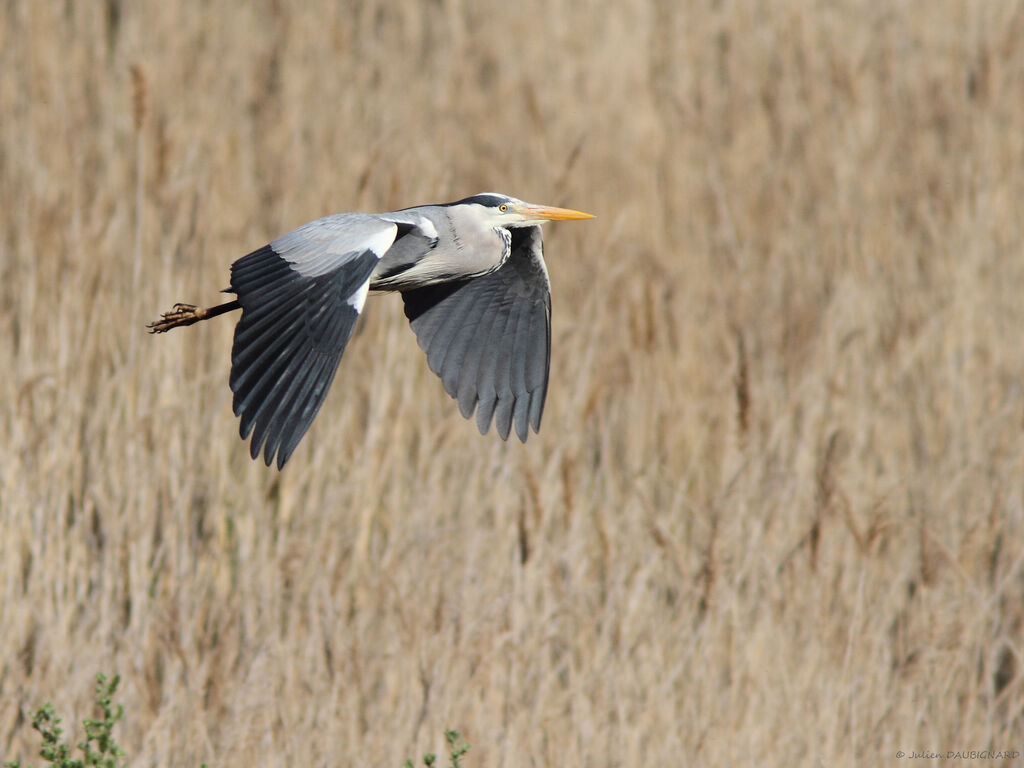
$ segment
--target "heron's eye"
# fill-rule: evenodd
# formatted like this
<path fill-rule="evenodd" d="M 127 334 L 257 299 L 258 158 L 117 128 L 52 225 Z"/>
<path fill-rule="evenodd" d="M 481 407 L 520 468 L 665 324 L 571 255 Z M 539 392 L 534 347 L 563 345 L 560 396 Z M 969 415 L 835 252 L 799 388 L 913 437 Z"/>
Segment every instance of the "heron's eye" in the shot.
<path fill-rule="evenodd" d="M 508 211 L 508 205 L 506 204 L 500 204 L 498 210 L 503 213 L 504 213 Z"/>

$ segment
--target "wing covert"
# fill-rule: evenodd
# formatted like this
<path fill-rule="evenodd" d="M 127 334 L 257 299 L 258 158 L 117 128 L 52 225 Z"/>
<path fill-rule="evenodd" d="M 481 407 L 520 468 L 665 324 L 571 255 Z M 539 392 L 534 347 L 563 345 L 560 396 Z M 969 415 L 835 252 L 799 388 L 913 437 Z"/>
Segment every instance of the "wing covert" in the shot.
<path fill-rule="evenodd" d="M 372 252 L 379 260 L 392 246 L 398 231 L 398 224 L 373 214 L 347 213 L 327 216 L 303 225 L 271 242 L 269 247 L 301 275 L 312 277 L 325 275 L 341 268 L 350 260 L 367 251 Z"/>

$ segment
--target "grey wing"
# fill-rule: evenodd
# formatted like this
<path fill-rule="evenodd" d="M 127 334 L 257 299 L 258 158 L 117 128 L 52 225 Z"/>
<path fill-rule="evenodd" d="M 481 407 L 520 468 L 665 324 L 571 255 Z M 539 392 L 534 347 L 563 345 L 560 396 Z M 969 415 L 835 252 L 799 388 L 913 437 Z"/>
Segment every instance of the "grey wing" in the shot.
<path fill-rule="evenodd" d="M 265 463 L 270 466 L 276 453 L 278 468 L 283 467 L 322 405 L 365 300 L 371 273 L 395 237 L 396 225 L 363 215 L 342 215 L 313 222 L 236 261 L 231 267 L 231 291 L 237 294 L 243 313 L 235 329 L 230 379 L 234 413 L 240 417 L 240 434 L 244 440 L 252 434 L 250 453 L 255 459 L 263 447 Z"/>
<path fill-rule="evenodd" d="M 477 407 L 477 426 L 483 435 L 493 419 L 501 438 L 506 440 L 513 425 L 520 440 L 526 442 L 530 425 L 536 433 L 539 429 L 548 384 L 550 361 L 550 288 L 543 258 L 540 226 L 512 229 L 511 253 L 502 268 L 481 277 L 433 285 L 403 292 L 405 311 L 431 369 L 440 376 L 447 392 L 458 401 L 461 413 L 468 419 Z"/>

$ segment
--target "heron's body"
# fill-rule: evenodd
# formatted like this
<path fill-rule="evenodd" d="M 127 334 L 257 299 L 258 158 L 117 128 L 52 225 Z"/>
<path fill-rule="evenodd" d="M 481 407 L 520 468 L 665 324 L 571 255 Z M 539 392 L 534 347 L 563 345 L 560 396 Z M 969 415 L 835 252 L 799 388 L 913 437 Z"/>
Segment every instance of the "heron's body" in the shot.
<path fill-rule="evenodd" d="M 546 393 L 550 354 L 550 295 L 539 224 L 545 220 L 591 218 L 576 211 L 530 205 L 506 196 L 486 193 L 447 205 L 429 205 L 380 214 L 342 213 L 309 222 L 232 264 L 230 289 L 238 299 L 207 311 L 183 304 L 150 327 L 158 333 L 233 309 L 243 309 L 234 336 L 230 382 L 243 439 L 252 434 L 251 452 L 254 459 L 262 448 L 267 465 L 275 458 L 282 467 L 320 409 L 369 291 L 401 291 L 406 313 L 431 366 L 468 419 L 476 408 L 478 429 L 484 434 L 493 419 L 503 440 L 513 427 L 523 442 L 530 426 L 538 431 Z"/>

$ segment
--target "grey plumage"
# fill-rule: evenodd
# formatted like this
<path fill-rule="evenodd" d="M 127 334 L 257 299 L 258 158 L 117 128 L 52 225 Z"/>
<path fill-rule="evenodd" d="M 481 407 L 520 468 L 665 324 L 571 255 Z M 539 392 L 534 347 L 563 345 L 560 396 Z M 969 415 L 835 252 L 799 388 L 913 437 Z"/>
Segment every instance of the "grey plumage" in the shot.
<path fill-rule="evenodd" d="M 526 442 L 529 424 L 538 432 L 548 383 L 550 355 L 550 296 L 547 274 L 541 256 L 540 227 L 517 229 L 512 235 L 511 254 L 501 268 L 479 278 L 442 283 L 403 292 L 405 311 L 431 369 L 440 376 L 445 389 L 457 401 L 462 415 L 468 419 L 477 407 L 477 426 L 482 434 L 486 433 L 495 414 L 495 426 L 501 437 L 507 439 L 513 422 L 519 440 Z"/>
<path fill-rule="evenodd" d="M 181 304 L 150 327 L 155 333 L 196 322 L 239 307 L 243 311 L 234 334 L 230 386 L 243 440 L 251 437 L 250 452 L 254 459 L 262 452 L 267 463 L 285 464 L 321 408 L 369 291 L 401 291 L 407 316 L 430 366 L 467 419 L 476 411 L 477 426 L 483 435 L 493 422 L 503 440 L 513 431 L 525 443 L 530 428 L 539 430 L 547 389 L 550 364 L 550 289 L 542 252 L 541 222 L 548 220 L 592 218 L 576 211 L 531 205 L 503 195 L 487 193 L 446 205 L 421 206 L 383 214 L 342 213 L 307 223 L 232 264 L 230 288 L 237 300 L 207 310 Z"/>

